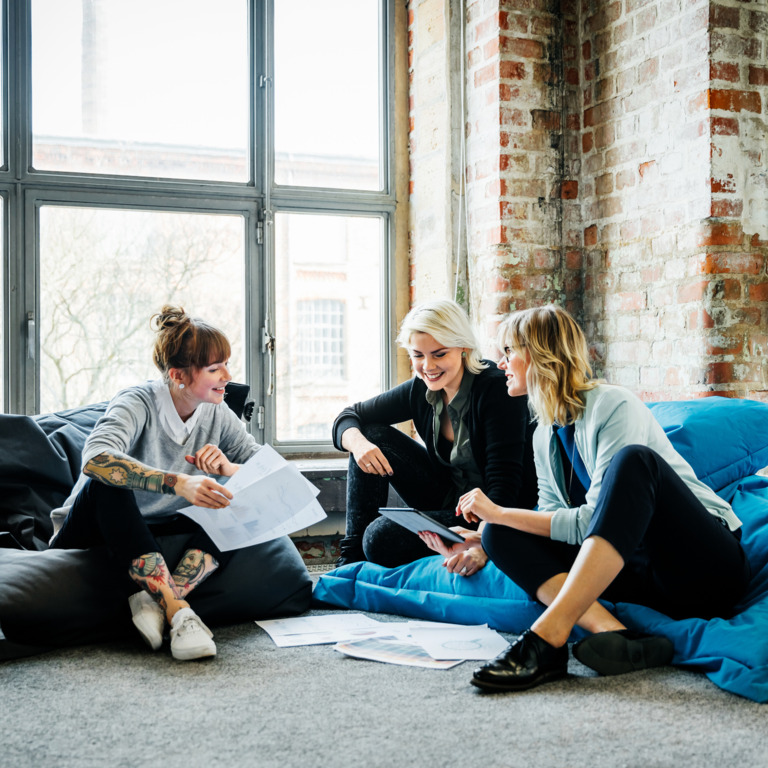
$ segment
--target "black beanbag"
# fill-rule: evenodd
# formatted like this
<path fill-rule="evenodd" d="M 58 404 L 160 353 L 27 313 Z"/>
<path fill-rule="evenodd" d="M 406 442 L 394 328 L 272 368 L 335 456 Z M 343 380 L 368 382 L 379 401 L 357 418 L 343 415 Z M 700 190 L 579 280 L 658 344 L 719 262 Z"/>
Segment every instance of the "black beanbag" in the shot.
<path fill-rule="evenodd" d="M 136 588 L 127 575 L 116 572 L 104 549 L 78 550 L 47 550 L 52 530 L 50 511 L 64 502 L 79 475 L 81 454 L 86 438 L 105 409 L 106 403 L 35 417 L 0 414 L 0 659 L 20 656 L 48 647 L 103 641 L 133 632 L 127 598 Z M 303 613 L 310 606 L 312 582 L 297 548 L 287 536 L 236 551 L 228 563 L 190 594 L 190 605 L 211 626 Z M 159 536 L 159 542 L 169 564 L 177 563 L 186 549 L 189 535 Z"/>

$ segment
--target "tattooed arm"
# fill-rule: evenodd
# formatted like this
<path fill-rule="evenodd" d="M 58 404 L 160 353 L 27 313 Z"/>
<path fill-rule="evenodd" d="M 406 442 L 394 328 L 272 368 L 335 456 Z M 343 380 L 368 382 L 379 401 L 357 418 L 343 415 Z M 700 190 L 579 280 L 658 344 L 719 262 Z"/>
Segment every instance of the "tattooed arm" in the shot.
<path fill-rule="evenodd" d="M 181 496 L 194 505 L 214 509 L 227 506 L 232 495 L 226 488 L 207 476 L 192 476 L 182 473 L 170 473 L 150 467 L 122 453 L 102 452 L 89 460 L 83 470 L 84 474 L 98 481 L 115 487 Z"/>
<path fill-rule="evenodd" d="M 174 494 L 178 476 L 171 473 L 167 473 L 154 469 L 123 454 L 102 452 L 90 460 L 84 468 L 84 473 L 90 477 L 111 486 L 120 487 L 137 490 L 145 490 L 158 493 Z"/>

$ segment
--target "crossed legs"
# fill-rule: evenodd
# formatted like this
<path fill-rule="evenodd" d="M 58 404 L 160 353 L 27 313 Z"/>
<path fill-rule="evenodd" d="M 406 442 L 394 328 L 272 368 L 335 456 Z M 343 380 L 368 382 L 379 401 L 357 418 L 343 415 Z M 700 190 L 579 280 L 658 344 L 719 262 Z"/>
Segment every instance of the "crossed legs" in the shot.
<path fill-rule="evenodd" d="M 210 554 L 198 549 L 188 549 L 175 570 L 171 574 L 162 554 L 158 551 L 150 552 L 132 560 L 129 567 L 129 575 L 162 609 L 169 625 L 178 610 L 190 607 L 186 599 L 187 595 L 218 568 L 218 561 Z"/>
<path fill-rule="evenodd" d="M 548 607 L 506 654 L 475 672 L 474 684 L 494 690 L 516 690 L 565 675 L 567 664 L 566 642 L 576 624 L 593 634 L 573 647 L 576 657 L 606 675 L 670 662 L 673 650 L 668 640 L 629 632 L 597 599 L 624 600 L 654 607 L 675 617 L 728 615 L 748 585 L 749 567 L 737 537 L 710 514 L 688 487 L 659 455 L 644 446 L 628 446 L 615 455 L 607 471 L 595 511 L 583 542 L 579 548 L 497 526 L 486 526 L 482 540 L 490 557 L 506 573 Z"/>
<path fill-rule="evenodd" d="M 202 655 L 215 655 L 210 632 L 191 609 L 186 597 L 219 567 L 221 554 L 208 551 L 215 548 L 203 531 L 198 532 L 172 573 L 169 568 L 153 534 L 139 510 L 132 491 L 114 487 L 89 479 L 79 494 L 52 546 L 58 548 L 86 548 L 103 544 L 108 548 L 119 567 L 125 567 L 129 577 L 143 591 L 128 598 L 134 623 L 148 644 L 155 650 L 161 646 L 165 622 L 171 626 L 172 648 L 175 658 L 182 643 L 174 638 L 175 619 L 180 615 L 179 625 L 186 623 L 185 637 L 199 636 L 194 643 L 196 650 L 183 658 L 197 658 Z"/>
<path fill-rule="evenodd" d="M 532 624 L 531 629 L 551 645 L 558 647 L 566 643 L 574 626 L 578 625 L 591 633 L 621 630 L 626 628 L 620 621 L 597 601 L 623 568 L 624 560 L 611 543 L 597 535 L 585 540 L 569 573 L 557 573 L 538 588 L 536 598 L 549 608 Z"/>

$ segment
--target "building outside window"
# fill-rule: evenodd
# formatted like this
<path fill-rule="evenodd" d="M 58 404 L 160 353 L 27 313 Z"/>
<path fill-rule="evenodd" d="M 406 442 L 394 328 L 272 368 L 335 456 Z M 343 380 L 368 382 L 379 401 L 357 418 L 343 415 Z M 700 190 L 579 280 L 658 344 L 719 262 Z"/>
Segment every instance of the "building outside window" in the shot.
<path fill-rule="evenodd" d="M 2 121 L 0 184 L 4 267 L 2 271 L 3 411 L 25 413 L 56 411 L 110 398 L 120 388 L 153 376 L 149 317 L 164 303 L 178 304 L 220 326 L 233 340 L 232 374 L 250 384 L 257 409 L 252 427 L 258 438 L 290 453 L 328 449 L 331 419 L 346 403 L 381 392 L 390 382 L 392 232 L 393 228 L 391 83 L 392 7 L 390 0 L 119 0 L 3 0 L 3 82 L 10 99 Z M 359 355 L 366 356 L 366 366 L 353 364 Z"/>
<path fill-rule="evenodd" d="M 344 304 L 340 301 L 323 299 L 299 301 L 296 310 L 298 338 L 297 365 L 306 370 L 311 370 L 313 376 L 341 380 L 345 378 L 344 330 Z"/>

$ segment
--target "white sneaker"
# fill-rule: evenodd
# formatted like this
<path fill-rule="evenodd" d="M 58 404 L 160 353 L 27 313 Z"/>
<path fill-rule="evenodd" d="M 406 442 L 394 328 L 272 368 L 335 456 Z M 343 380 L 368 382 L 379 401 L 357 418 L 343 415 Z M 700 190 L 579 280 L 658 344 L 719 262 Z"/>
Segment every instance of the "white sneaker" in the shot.
<path fill-rule="evenodd" d="M 148 593 L 143 590 L 131 596 L 128 601 L 132 614 L 132 621 L 147 644 L 155 651 L 161 647 L 163 639 L 163 632 L 165 625 L 165 617 L 163 609 L 152 598 Z"/>
<path fill-rule="evenodd" d="M 182 608 L 173 616 L 170 633 L 171 639 L 171 651 L 174 658 L 178 660 L 189 660 L 212 656 L 216 656 L 216 646 L 212 639 L 212 633 L 191 608 Z"/>

